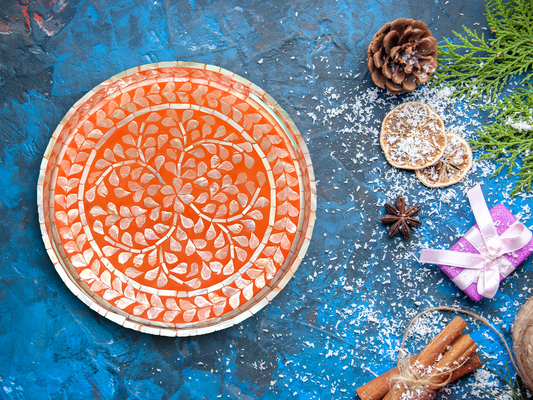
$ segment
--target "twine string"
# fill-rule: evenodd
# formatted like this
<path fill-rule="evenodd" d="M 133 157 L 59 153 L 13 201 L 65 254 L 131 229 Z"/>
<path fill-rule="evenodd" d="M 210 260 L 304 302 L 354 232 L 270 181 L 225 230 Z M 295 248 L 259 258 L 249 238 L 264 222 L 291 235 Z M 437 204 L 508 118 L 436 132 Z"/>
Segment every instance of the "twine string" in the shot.
<path fill-rule="evenodd" d="M 391 378 L 391 384 L 390 391 L 393 393 L 398 390 L 406 389 L 418 398 L 426 398 L 432 392 L 445 386 L 451 381 L 453 372 L 462 367 L 470 359 L 467 358 L 461 363 L 452 368 L 447 368 L 446 371 L 440 372 L 436 370 L 430 372 L 420 371 L 416 364 L 411 366 L 411 357 L 405 357 L 399 360 L 398 365 L 399 373 Z M 445 380 L 439 383 L 435 382 L 438 378 L 444 377 L 442 376 L 446 376 Z"/>
<path fill-rule="evenodd" d="M 453 372 L 463 366 L 468 360 L 464 360 L 462 364 L 458 365 L 453 368 L 448 369 L 444 372 L 434 371 L 427 373 L 419 373 L 415 365 L 411 366 L 411 358 L 406 356 L 407 353 L 404 348 L 410 330 L 414 323 L 422 316 L 428 313 L 436 311 L 448 311 L 466 314 L 488 326 L 497 334 L 503 343 L 513 365 L 517 372 L 522 376 L 524 375 L 521 370 L 515 362 L 513 355 L 504 337 L 491 323 L 481 316 L 468 310 L 446 306 L 430 307 L 412 318 L 406 330 L 400 346 L 399 352 L 398 363 L 399 374 L 391 378 L 391 393 L 401 388 L 406 389 L 419 398 L 424 398 L 432 391 L 443 387 L 449 383 Z M 533 301 L 530 300 L 531 308 L 529 323 L 528 327 L 533 329 Z M 435 383 L 436 378 L 439 378 L 447 374 L 447 379 L 441 383 Z M 533 338 L 530 334 L 529 341 L 531 353 L 533 353 Z M 533 366 L 530 358 L 530 372 L 529 376 L 533 376 Z"/>

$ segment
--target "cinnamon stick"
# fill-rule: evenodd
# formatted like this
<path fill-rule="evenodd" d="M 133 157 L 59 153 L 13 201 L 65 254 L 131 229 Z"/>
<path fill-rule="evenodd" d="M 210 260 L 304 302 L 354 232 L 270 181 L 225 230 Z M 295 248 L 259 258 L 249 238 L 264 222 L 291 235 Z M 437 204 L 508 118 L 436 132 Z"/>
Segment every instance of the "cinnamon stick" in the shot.
<path fill-rule="evenodd" d="M 450 365 L 448 369 L 457 368 L 460 364 L 462 366 L 452 372 L 449 382 L 451 382 L 456 379 L 463 376 L 472 370 L 479 368 L 482 364 L 475 350 L 477 349 L 477 344 L 474 343 L 457 361 L 457 365 Z M 475 364 L 476 366 L 463 374 L 457 377 L 457 372 L 462 371 L 464 366 Z M 419 400 L 429 400 L 433 398 L 432 391 L 430 391 L 424 396 Z M 442 381 L 444 383 L 448 379 L 449 375 L 445 375 Z"/>
<path fill-rule="evenodd" d="M 477 369 L 481 367 L 482 363 L 477 354 L 478 353 L 474 353 L 463 365 L 463 366 L 458 369 L 455 370 L 452 374 L 451 382 L 452 382 Z"/>
<path fill-rule="evenodd" d="M 433 339 L 419 355 L 415 357 L 414 361 L 426 366 L 430 366 L 434 364 L 437 359 L 456 338 L 460 335 L 462 330 L 466 327 L 466 322 L 460 317 L 456 317 Z M 390 378 L 394 375 L 398 375 L 398 368 L 396 367 L 355 390 L 361 400 L 381 400 L 389 391 Z"/>
<path fill-rule="evenodd" d="M 422 378 L 426 375 L 430 374 L 434 371 L 437 375 L 431 378 L 431 382 L 434 386 L 429 388 L 429 392 L 437 389 L 439 385 L 452 377 L 446 373 L 446 372 L 458 367 L 467 359 L 470 358 L 477 348 L 477 346 L 469 335 L 462 335 L 453 342 L 450 349 L 446 351 L 433 367 L 430 365 L 419 363 L 418 361 L 410 368 L 415 368 Z M 407 389 L 398 388 L 400 389 L 390 392 L 384 397 L 384 400 L 398 400 L 402 398 Z M 422 393 L 418 398 L 425 397 Z"/>
<path fill-rule="evenodd" d="M 450 381 L 451 382 L 461 378 L 467 374 L 481 367 L 482 363 L 477 354 L 478 353 L 474 353 L 461 367 L 453 371 Z M 380 378 L 385 379 L 386 381 L 385 393 L 379 397 L 365 397 L 371 399 L 381 400 L 387 394 L 389 390 L 390 378 L 400 372 L 397 366 L 392 369 L 381 375 Z M 382 394 L 377 392 L 376 392 L 376 396 Z M 359 390 L 363 387 L 357 389 L 359 395 L 359 391 Z M 363 398 L 360 394 L 359 396 L 362 400 Z M 413 357 L 416 359 L 417 356 Z M 365 395 L 365 393 L 362 394 Z"/>
<path fill-rule="evenodd" d="M 466 326 L 466 322 L 460 317 L 455 317 L 453 321 L 434 339 L 424 348 L 417 359 L 417 364 L 423 368 L 431 367 L 436 361 L 456 339 L 460 336 L 462 331 Z"/>
<path fill-rule="evenodd" d="M 444 354 L 441 360 L 437 362 L 434 368 L 440 372 L 447 372 L 451 370 L 457 369 L 473 355 L 477 349 L 477 345 L 468 335 L 464 335 L 465 340 L 461 339 L 461 343 L 459 343 L 459 339 L 452 345 L 451 349 Z M 433 380 L 433 384 L 439 384 L 446 381 L 449 377 L 444 374 L 437 377 Z"/>

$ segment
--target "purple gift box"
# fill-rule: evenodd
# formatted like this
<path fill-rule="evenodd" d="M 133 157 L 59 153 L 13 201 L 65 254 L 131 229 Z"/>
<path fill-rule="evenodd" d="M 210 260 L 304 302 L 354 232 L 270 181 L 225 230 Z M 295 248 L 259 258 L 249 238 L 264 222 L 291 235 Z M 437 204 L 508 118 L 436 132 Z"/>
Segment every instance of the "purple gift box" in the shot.
<path fill-rule="evenodd" d="M 490 209 L 490 214 L 493 220 L 497 232 L 500 236 L 517 220 L 511 212 L 504 206 L 500 204 Z M 533 237 L 525 246 L 518 250 L 502 255 L 513 265 L 513 270 L 525 260 L 529 255 L 533 253 Z M 472 244 L 464 237 L 451 247 L 450 251 L 479 254 Z M 464 289 L 465 294 L 473 301 L 478 301 L 484 298 L 478 291 L 477 282 L 474 282 Z M 460 273 L 464 271 L 464 268 L 441 265 L 437 266 L 452 280 L 456 278 Z M 500 282 L 506 277 L 500 275 Z"/>

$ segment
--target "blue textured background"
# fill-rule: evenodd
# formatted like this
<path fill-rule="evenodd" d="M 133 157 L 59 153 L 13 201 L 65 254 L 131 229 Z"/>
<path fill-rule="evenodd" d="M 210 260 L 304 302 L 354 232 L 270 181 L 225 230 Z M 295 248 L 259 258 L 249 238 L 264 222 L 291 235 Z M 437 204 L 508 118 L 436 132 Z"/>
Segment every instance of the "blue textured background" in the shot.
<path fill-rule="evenodd" d="M 531 197 L 508 198 L 513 182 L 504 176 L 489 180 L 490 165 L 476 165 L 468 180 L 450 189 L 430 191 L 419 184 L 412 173 L 396 171 L 387 164 L 376 140 L 382 118 L 392 106 L 412 97 L 392 97 L 372 89 L 366 67 L 366 49 L 373 34 L 386 22 L 402 16 L 424 20 L 439 41 L 464 25 L 478 29 L 486 25 L 483 1 L 363 0 L 342 1 L 320 0 L 285 1 L 131 0 L 0 0 L 0 399 L 286 399 L 354 399 L 355 388 L 395 365 L 395 350 L 411 316 L 432 305 L 449 304 L 476 310 L 495 323 L 510 342 L 513 317 L 531 293 L 532 265 L 531 258 L 503 283 L 495 299 L 473 304 L 434 266 L 420 266 L 416 259 L 422 246 L 449 248 L 474 222 L 464 194 L 472 184 L 482 181 L 489 206 L 502 202 L 530 228 L 533 224 L 530 214 Z M 251 80 L 272 95 L 292 116 L 309 145 L 318 183 L 317 223 L 307 257 L 282 293 L 258 314 L 239 325 L 214 334 L 184 339 L 154 337 L 125 329 L 92 312 L 69 292 L 50 263 L 40 236 L 36 203 L 36 185 L 41 158 L 53 131 L 67 110 L 91 88 L 117 73 L 137 65 L 168 60 L 197 61 L 221 66 Z M 396 193 L 404 194 L 410 203 L 421 202 L 423 224 L 409 241 L 386 237 L 386 228 L 378 222 L 385 201 L 393 201 Z M 484 360 L 494 367 L 506 368 L 502 346 L 488 329 L 469 322 L 471 334 L 481 347 Z M 474 127 L 487 121 L 484 114 L 459 102 L 448 104 L 441 112 L 470 138 Z M 462 380 L 440 395 L 448 399 L 483 397 L 471 393 L 484 382 L 479 376 Z M 434 316 L 424 325 L 435 333 L 450 316 Z M 411 348 L 420 348 L 427 339 L 423 332 L 411 338 Z"/>

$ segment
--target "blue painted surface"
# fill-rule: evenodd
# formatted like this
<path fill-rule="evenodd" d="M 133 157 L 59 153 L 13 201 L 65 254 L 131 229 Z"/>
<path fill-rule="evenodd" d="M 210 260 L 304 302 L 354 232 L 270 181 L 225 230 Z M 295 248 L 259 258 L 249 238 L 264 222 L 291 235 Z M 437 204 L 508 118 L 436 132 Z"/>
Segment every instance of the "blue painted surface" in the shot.
<path fill-rule="evenodd" d="M 387 164 L 376 140 L 382 118 L 390 108 L 414 96 L 391 97 L 372 88 L 366 68 L 366 49 L 372 36 L 384 23 L 402 16 L 425 20 L 438 40 L 465 25 L 480 28 L 486 25 L 483 2 L 455 0 L 434 3 L 414 0 L 342 1 L 226 1 L 42 0 L 33 2 L 6 0 L 0 9 L 0 399 L 286 399 L 354 399 L 356 387 L 394 366 L 397 345 L 411 316 L 432 305 L 449 304 L 477 311 L 494 322 L 510 341 L 513 316 L 530 295 L 533 275 L 531 257 L 505 281 L 495 299 L 473 304 L 434 266 L 422 266 L 415 260 L 423 246 L 449 248 L 474 222 L 464 192 L 476 182 L 482 182 L 489 206 L 502 202 L 532 228 L 531 197 L 507 198 L 513 182 L 504 176 L 489 180 L 486 166 L 478 164 L 465 182 L 441 191 L 424 189 L 410 172 L 396 171 Z M 51 134 L 67 110 L 90 89 L 120 71 L 142 64 L 169 60 L 188 60 L 218 65 L 250 79 L 277 99 L 293 118 L 307 141 L 315 167 L 319 195 L 316 227 L 307 257 L 285 289 L 265 309 L 239 325 L 207 336 L 183 339 L 155 337 L 124 329 L 92 312 L 69 292 L 53 268 L 41 242 L 36 205 L 36 185 L 41 158 Z M 421 202 L 423 224 L 409 241 L 386 237 L 386 228 L 378 222 L 385 201 L 393 201 L 396 193 L 404 194 L 410 203 Z M 450 124 L 470 138 L 477 123 L 487 122 L 487 115 L 448 100 L 441 111 Z M 485 362 L 503 369 L 506 358 L 494 334 L 470 321 L 472 337 L 482 346 Z M 483 397 L 471 394 L 482 378 L 470 377 L 452 386 L 452 393 L 441 395 L 448 399 Z M 442 315 L 425 324 L 435 333 L 451 315 Z M 437 92 L 417 92 L 420 99 L 435 97 Z M 426 334 L 416 334 L 409 342 L 426 341 Z"/>

